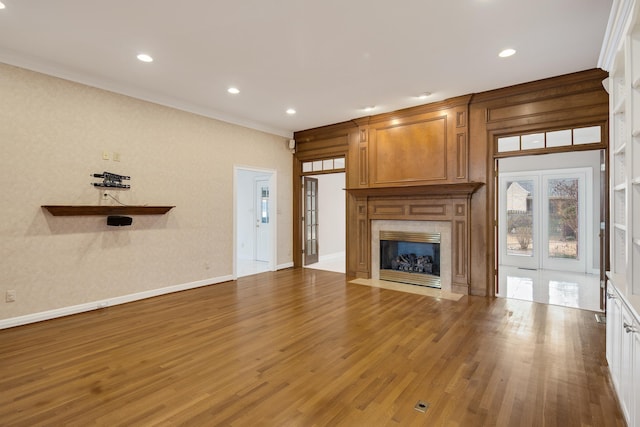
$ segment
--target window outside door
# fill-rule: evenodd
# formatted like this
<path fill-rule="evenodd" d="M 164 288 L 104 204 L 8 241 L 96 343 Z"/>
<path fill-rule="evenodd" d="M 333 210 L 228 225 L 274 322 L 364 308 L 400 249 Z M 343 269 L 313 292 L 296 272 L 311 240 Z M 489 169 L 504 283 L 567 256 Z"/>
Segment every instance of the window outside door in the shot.
<path fill-rule="evenodd" d="M 587 187 L 590 183 L 590 169 L 580 168 L 563 171 L 541 171 L 519 174 L 511 173 L 501 174 L 499 181 L 500 264 L 532 269 L 546 269 L 587 273 L 587 259 L 586 246 L 591 228 L 587 224 L 593 220 L 593 213 L 587 210 Z"/>
<path fill-rule="evenodd" d="M 258 261 L 270 261 L 270 233 L 271 229 L 269 213 L 270 209 L 270 189 L 268 180 L 256 180 L 256 210 L 255 208 L 256 215 L 255 222 L 256 220 L 256 250 L 255 259 Z"/>

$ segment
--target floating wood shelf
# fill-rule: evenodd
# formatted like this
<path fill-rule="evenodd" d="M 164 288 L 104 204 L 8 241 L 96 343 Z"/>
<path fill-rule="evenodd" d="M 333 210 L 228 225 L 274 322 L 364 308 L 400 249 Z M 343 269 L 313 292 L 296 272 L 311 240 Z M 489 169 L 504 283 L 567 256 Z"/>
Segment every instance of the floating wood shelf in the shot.
<path fill-rule="evenodd" d="M 163 215 L 176 206 L 111 206 L 81 205 L 43 205 L 42 207 L 49 211 L 54 216 L 76 216 L 99 215 L 105 216 L 110 215 Z"/>
<path fill-rule="evenodd" d="M 453 197 L 468 196 L 472 194 L 484 184 L 477 182 L 466 182 L 464 183 L 434 184 L 429 185 L 409 186 L 381 187 L 356 188 L 346 189 L 346 191 L 356 196 L 419 196 L 449 196 Z"/>

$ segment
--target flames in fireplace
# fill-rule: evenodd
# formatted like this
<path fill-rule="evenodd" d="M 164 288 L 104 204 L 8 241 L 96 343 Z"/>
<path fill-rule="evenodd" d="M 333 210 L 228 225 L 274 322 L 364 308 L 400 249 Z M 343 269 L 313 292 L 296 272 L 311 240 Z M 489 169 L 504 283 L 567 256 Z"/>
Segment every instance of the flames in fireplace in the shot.
<path fill-rule="evenodd" d="M 440 233 L 393 232 L 389 231 L 380 231 L 380 279 L 424 286 L 441 288 L 440 272 Z"/>

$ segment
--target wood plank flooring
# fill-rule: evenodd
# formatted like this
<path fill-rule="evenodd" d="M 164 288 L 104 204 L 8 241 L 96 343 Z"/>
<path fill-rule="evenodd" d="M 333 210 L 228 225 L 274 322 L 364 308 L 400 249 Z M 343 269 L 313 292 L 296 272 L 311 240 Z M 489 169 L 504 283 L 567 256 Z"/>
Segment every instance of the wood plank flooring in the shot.
<path fill-rule="evenodd" d="M 305 269 L 293 269 L 242 278 L 237 281 L 210 286 L 45 322 L 0 331 L 0 426 L 151 426 L 155 425 L 230 426 L 618 426 L 625 425 L 609 381 L 605 358 L 605 326 L 596 323 L 592 312 L 515 300 L 468 297 L 452 301 L 347 283 L 344 274 Z M 425 414 L 413 409 L 419 399 L 431 404 Z"/>

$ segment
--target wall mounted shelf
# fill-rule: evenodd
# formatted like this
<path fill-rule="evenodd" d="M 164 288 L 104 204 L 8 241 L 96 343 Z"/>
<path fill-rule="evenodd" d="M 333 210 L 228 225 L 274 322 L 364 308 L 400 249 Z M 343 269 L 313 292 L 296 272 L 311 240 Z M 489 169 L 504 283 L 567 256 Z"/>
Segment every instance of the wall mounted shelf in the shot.
<path fill-rule="evenodd" d="M 116 206 L 76 205 L 43 205 L 41 207 L 47 210 L 54 216 L 76 216 L 99 215 L 103 216 L 114 215 L 163 215 L 176 206 Z"/>
<path fill-rule="evenodd" d="M 346 191 L 356 196 L 440 196 L 469 196 L 484 184 L 479 182 L 462 182 L 460 183 L 434 184 L 406 186 L 384 187 L 347 188 Z"/>

